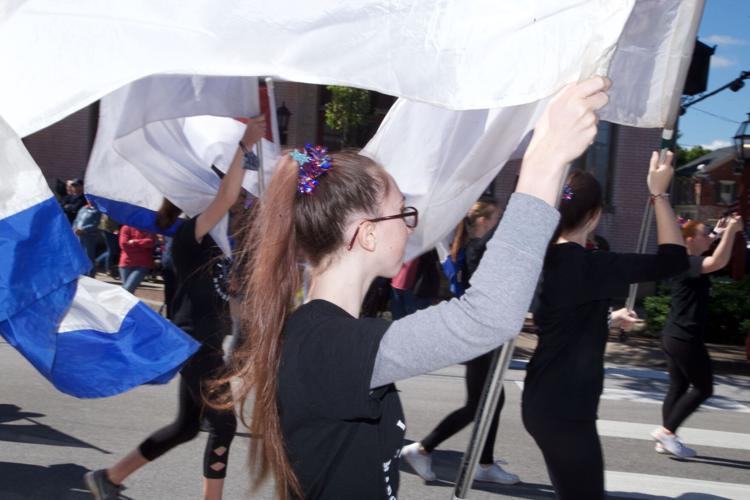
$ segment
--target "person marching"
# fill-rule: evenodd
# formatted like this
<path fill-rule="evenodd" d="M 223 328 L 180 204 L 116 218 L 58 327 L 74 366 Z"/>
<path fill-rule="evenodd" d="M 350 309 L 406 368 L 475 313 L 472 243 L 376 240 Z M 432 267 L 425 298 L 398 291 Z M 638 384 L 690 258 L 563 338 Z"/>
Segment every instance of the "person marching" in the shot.
<path fill-rule="evenodd" d="M 683 271 L 688 267 L 686 250 L 667 195 L 672 174 L 672 154 L 668 153 L 664 164 L 659 164 L 658 154 L 653 152 L 647 179 L 657 223 L 659 248 L 655 255 L 589 251 L 585 248 L 588 236 L 597 227 L 603 208 L 602 190 L 594 175 L 581 171 L 572 172 L 564 187 L 560 206 L 561 220 L 545 260 L 538 300 L 534 316 L 538 332 L 538 344 L 528 365 L 522 398 L 522 416 L 525 427 L 542 451 L 552 484 L 559 499 L 566 500 L 591 500 L 604 498 L 604 464 L 596 423 L 599 399 L 603 388 L 605 348 L 610 327 L 630 328 L 635 315 L 624 308 L 610 314 L 611 299 L 626 296 L 628 284 L 666 279 Z"/>
<path fill-rule="evenodd" d="M 431 453 L 439 444 L 459 432 L 474 420 L 486 380 L 490 372 L 494 352 L 489 352 L 467 362 L 465 378 L 467 397 L 465 405 L 447 416 L 422 440 L 403 447 L 401 455 L 425 481 L 433 481 L 437 478 L 431 466 Z M 470 279 L 477 267 L 495 230 L 500 219 L 501 210 L 494 201 L 477 201 L 467 214 L 455 235 L 451 248 L 451 258 L 455 263 L 460 249 L 464 254 L 459 274 L 460 290 L 467 290 L 470 286 Z M 500 414 L 505 401 L 504 390 L 501 395 L 488 432 L 475 476 L 475 480 L 510 485 L 520 482 L 518 476 L 504 470 L 494 459 L 493 450 L 498 427 Z"/>
<path fill-rule="evenodd" d="M 259 141 L 265 132 L 265 119 L 261 117 L 248 120 L 247 127 L 227 174 L 223 177 L 216 197 L 201 214 L 182 223 L 174 236 L 172 255 L 175 271 L 179 285 L 171 308 L 174 312 L 173 322 L 202 343 L 201 347 L 186 363 L 181 370 L 177 416 L 172 423 L 154 433 L 112 467 L 89 472 L 85 476 L 86 485 L 97 500 L 119 499 L 122 482 L 137 470 L 177 446 L 195 438 L 200 430 L 202 418 L 206 420 L 210 427 L 203 460 L 203 498 L 207 500 L 221 500 L 228 459 L 229 450 L 236 428 L 236 420 L 233 412 L 219 411 L 203 403 L 209 388 L 209 381 L 218 376 L 224 367 L 222 341 L 229 331 L 229 316 L 226 291 L 227 269 L 220 250 L 209 233 L 235 205 L 240 195 L 246 160 L 243 151 Z M 165 203 L 158 219 L 163 229 L 171 227 L 180 213 Z"/>
<path fill-rule="evenodd" d="M 250 441 L 251 473 L 256 488 L 272 472 L 279 498 L 334 499 L 396 499 L 399 482 L 399 458 L 405 430 L 404 415 L 394 382 L 473 358 L 491 350 L 518 334 L 528 307 L 549 241 L 560 216 L 554 208 L 567 164 L 583 152 L 596 133 L 596 111 L 607 102 L 608 79 L 597 77 L 567 87 L 554 99 L 538 123 L 523 162 L 517 189 L 472 281 L 472 287 L 460 298 L 434 305 L 395 321 L 359 317 L 363 297 L 376 276 L 393 277 L 401 268 L 408 236 L 417 223 L 418 211 L 405 205 L 402 193 L 391 176 L 372 159 L 349 152 L 328 155 L 324 148 L 310 146 L 282 157 L 263 197 L 248 242 L 252 263 L 246 270 L 243 321 L 247 339 L 232 353 L 232 373 L 216 382 L 219 387 L 237 375 L 239 382 L 234 396 L 226 391 L 216 405 L 241 408 L 252 398 L 250 433 L 259 437 Z M 311 280 L 306 303 L 290 313 L 290 306 L 299 284 L 297 268 L 300 257 L 310 264 Z"/>
<path fill-rule="evenodd" d="M 671 281 L 672 295 L 670 312 L 662 332 L 662 345 L 667 361 L 670 385 L 662 406 L 662 426 L 652 431 L 651 435 L 656 442 L 655 448 L 658 453 L 669 453 L 680 458 L 689 458 L 695 456 L 697 452 L 683 444 L 676 434 L 678 427 L 707 399 L 713 394 L 713 376 L 710 357 L 705 345 L 705 332 L 708 320 L 708 307 L 711 284 L 708 274 L 722 269 L 729 263 L 736 234 L 742 230 L 743 222 L 738 215 L 730 215 L 717 225 L 717 231 L 724 233 L 716 249 L 708 256 L 704 256 L 711 246 L 716 231 L 708 234 L 705 224 L 694 220 L 685 221 L 681 229 L 689 256 L 690 266 L 688 270 Z"/>

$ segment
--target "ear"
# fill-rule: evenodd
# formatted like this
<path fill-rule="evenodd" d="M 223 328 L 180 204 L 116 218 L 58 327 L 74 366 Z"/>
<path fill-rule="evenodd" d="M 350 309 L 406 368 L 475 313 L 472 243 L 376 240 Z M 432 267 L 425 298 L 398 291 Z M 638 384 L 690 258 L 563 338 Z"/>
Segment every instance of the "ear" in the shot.
<path fill-rule="evenodd" d="M 376 224 L 368 221 L 362 223 L 357 234 L 355 245 L 360 246 L 364 251 L 373 252 L 376 247 L 377 239 L 375 233 Z"/>

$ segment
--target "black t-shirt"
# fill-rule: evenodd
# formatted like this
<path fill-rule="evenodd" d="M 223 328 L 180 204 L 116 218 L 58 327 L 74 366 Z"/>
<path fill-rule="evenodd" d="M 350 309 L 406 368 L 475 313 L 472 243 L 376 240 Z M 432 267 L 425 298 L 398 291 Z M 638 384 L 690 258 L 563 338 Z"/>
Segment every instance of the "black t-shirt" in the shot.
<path fill-rule="evenodd" d="M 377 319 L 356 319 L 334 304 L 323 300 L 313 300 L 297 309 L 288 319 L 284 329 L 282 354 L 279 368 L 278 399 L 282 429 L 291 464 L 302 486 L 306 499 L 359 499 L 395 500 L 399 483 L 399 457 L 405 430 L 404 415 L 396 389 L 393 384 L 370 390 L 370 381 L 379 344 L 390 323 Z"/>
<path fill-rule="evenodd" d="M 695 256 L 690 256 L 690 269 L 671 280 L 672 296 L 670 312 L 663 330 L 663 335 L 684 340 L 694 340 L 703 341 L 706 326 L 708 319 L 708 307 L 711 284 L 710 278 L 702 272 L 702 264 L 705 257 Z"/>
<path fill-rule="evenodd" d="M 228 294 L 227 290 L 229 262 L 208 233 L 199 244 L 195 238 L 195 228 L 196 218 L 191 218 L 183 223 L 175 233 L 171 248 L 172 258 L 178 285 L 171 307 L 174 312 L 173 322 L 200 342 L 221 346 L 221 340 L 229 333 Z"/>
<path fill-rule="evenodd" d="M 674 245 L 660 245 L 657 255 L 611 253 L 587 250 L 575 243 L 552 245 L 547 254 L 542 275 L 541 290 L 534 316 L 539 329 L 537 347 L 528 366 L 523 393 L 523 410 L 543 415 L 580 420 L 595 419 L 599 400 L 603 387 L 603 360 L 608 334 L 611 299 L 626 296 L 629 283 L 659 280 L 675 275 L 688 267 L 685 247 Z"/>

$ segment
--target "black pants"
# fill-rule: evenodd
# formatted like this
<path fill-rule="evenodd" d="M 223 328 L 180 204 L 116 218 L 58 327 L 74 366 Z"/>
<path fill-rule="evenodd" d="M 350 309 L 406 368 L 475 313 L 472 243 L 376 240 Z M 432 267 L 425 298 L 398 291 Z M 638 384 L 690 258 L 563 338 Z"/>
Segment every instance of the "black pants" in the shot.
<path fill-rule="evenodd" d="M 186 364 L 181 371 L 178 412 L 174 422 L 150 435 L 139 447 L 139 451 L 147 460 L 152 461 L 177 446 L 195 438 L 200 430 L 201 420 L 204 416 L 210 426 L 204 457 L 204 477 L 212 479 L 220 479 L 225 477 L 229 450 L 236 428 L 236 418 L 232 411 L 218 411 L 207 407 L 202 400 L 207 391 L 206 383 L 223 366 L 222 351 L 217 348 L 204 344 L 200 349 Z"/>
<path fill-rule="evenodd" d="M 662 340 L 663 349 L 666 355 L 670 380 L 670 386 L 662 407 L 663 427 L 672 432 L 676 432 L 677 428 L 707 399 L 713 394 L 713 375 L 710 357 L 704 343 L 698 340 L 683 340 L 663 335 Z"/>
<path fill-rule="evenodd" d="M 522 412 L 524 425 L 542 452 L 552 484 L 560 500 L 604 500 L 604 465 L 601 446 L 596 426 L 596 420 L 571 420 L 558 418 L 524 407 Z"/>
<path fill-rule="evenodd" d="M 466 403 L 463 407 L 456 410 L 443 419 L 429 435 L 420 442 L 428 453 L 434 449 L 441 443 L 463 429 L 474 420 L 480 401 L 483 389 L 488 376 L 494 351 L 469 361 L 466 365 L 466 374 L 465 379 L 467 391 L 467 398 Z M 504 391 L 502 391 L 484 446 L 480 460 L 481 464 L 488 465 L 493 463 L 493 450 L 499 423 L 499 417 L 505 400 Z"/>

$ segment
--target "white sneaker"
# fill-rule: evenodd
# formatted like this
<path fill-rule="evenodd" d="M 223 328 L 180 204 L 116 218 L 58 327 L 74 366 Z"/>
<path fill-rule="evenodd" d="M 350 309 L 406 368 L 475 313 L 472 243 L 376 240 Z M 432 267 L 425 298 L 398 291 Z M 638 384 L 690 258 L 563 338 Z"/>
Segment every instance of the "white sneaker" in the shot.
<path fill-rule="evenodd" d="M 519 483 L 520 479 L 517 475 L 507 472 L 496 462 L 488 466 L 478 465 L 475 475 L 475 480 L 479 481 L 490 482 L 506 485 L 513 485 Z"/>
<path fill-rule="evenodd" d="M 421 445 L 418 441 L 402 448 L 401 455 L 418 475 L 425 481 L 435 481 L 437 478 L 431 467 L 432 458 L 430 454 L 424 454 L 420 452 Z"/>
<path fill-rule="evenodd" d="M 696 456 L 696 452 L 682 443 L 676 435 L 667 433 L 662 428 L 658 428 L 651 432 L 652 438 L 660 443 L 665 451 L 679 458 L 691 458 Z"/>
<path fill-rule="evenodd" d="M 657 453 L 662 454 L 668 454 L 668 452 L 661 443 L 657 441 L 655 445 L 654 451 Z"/>

